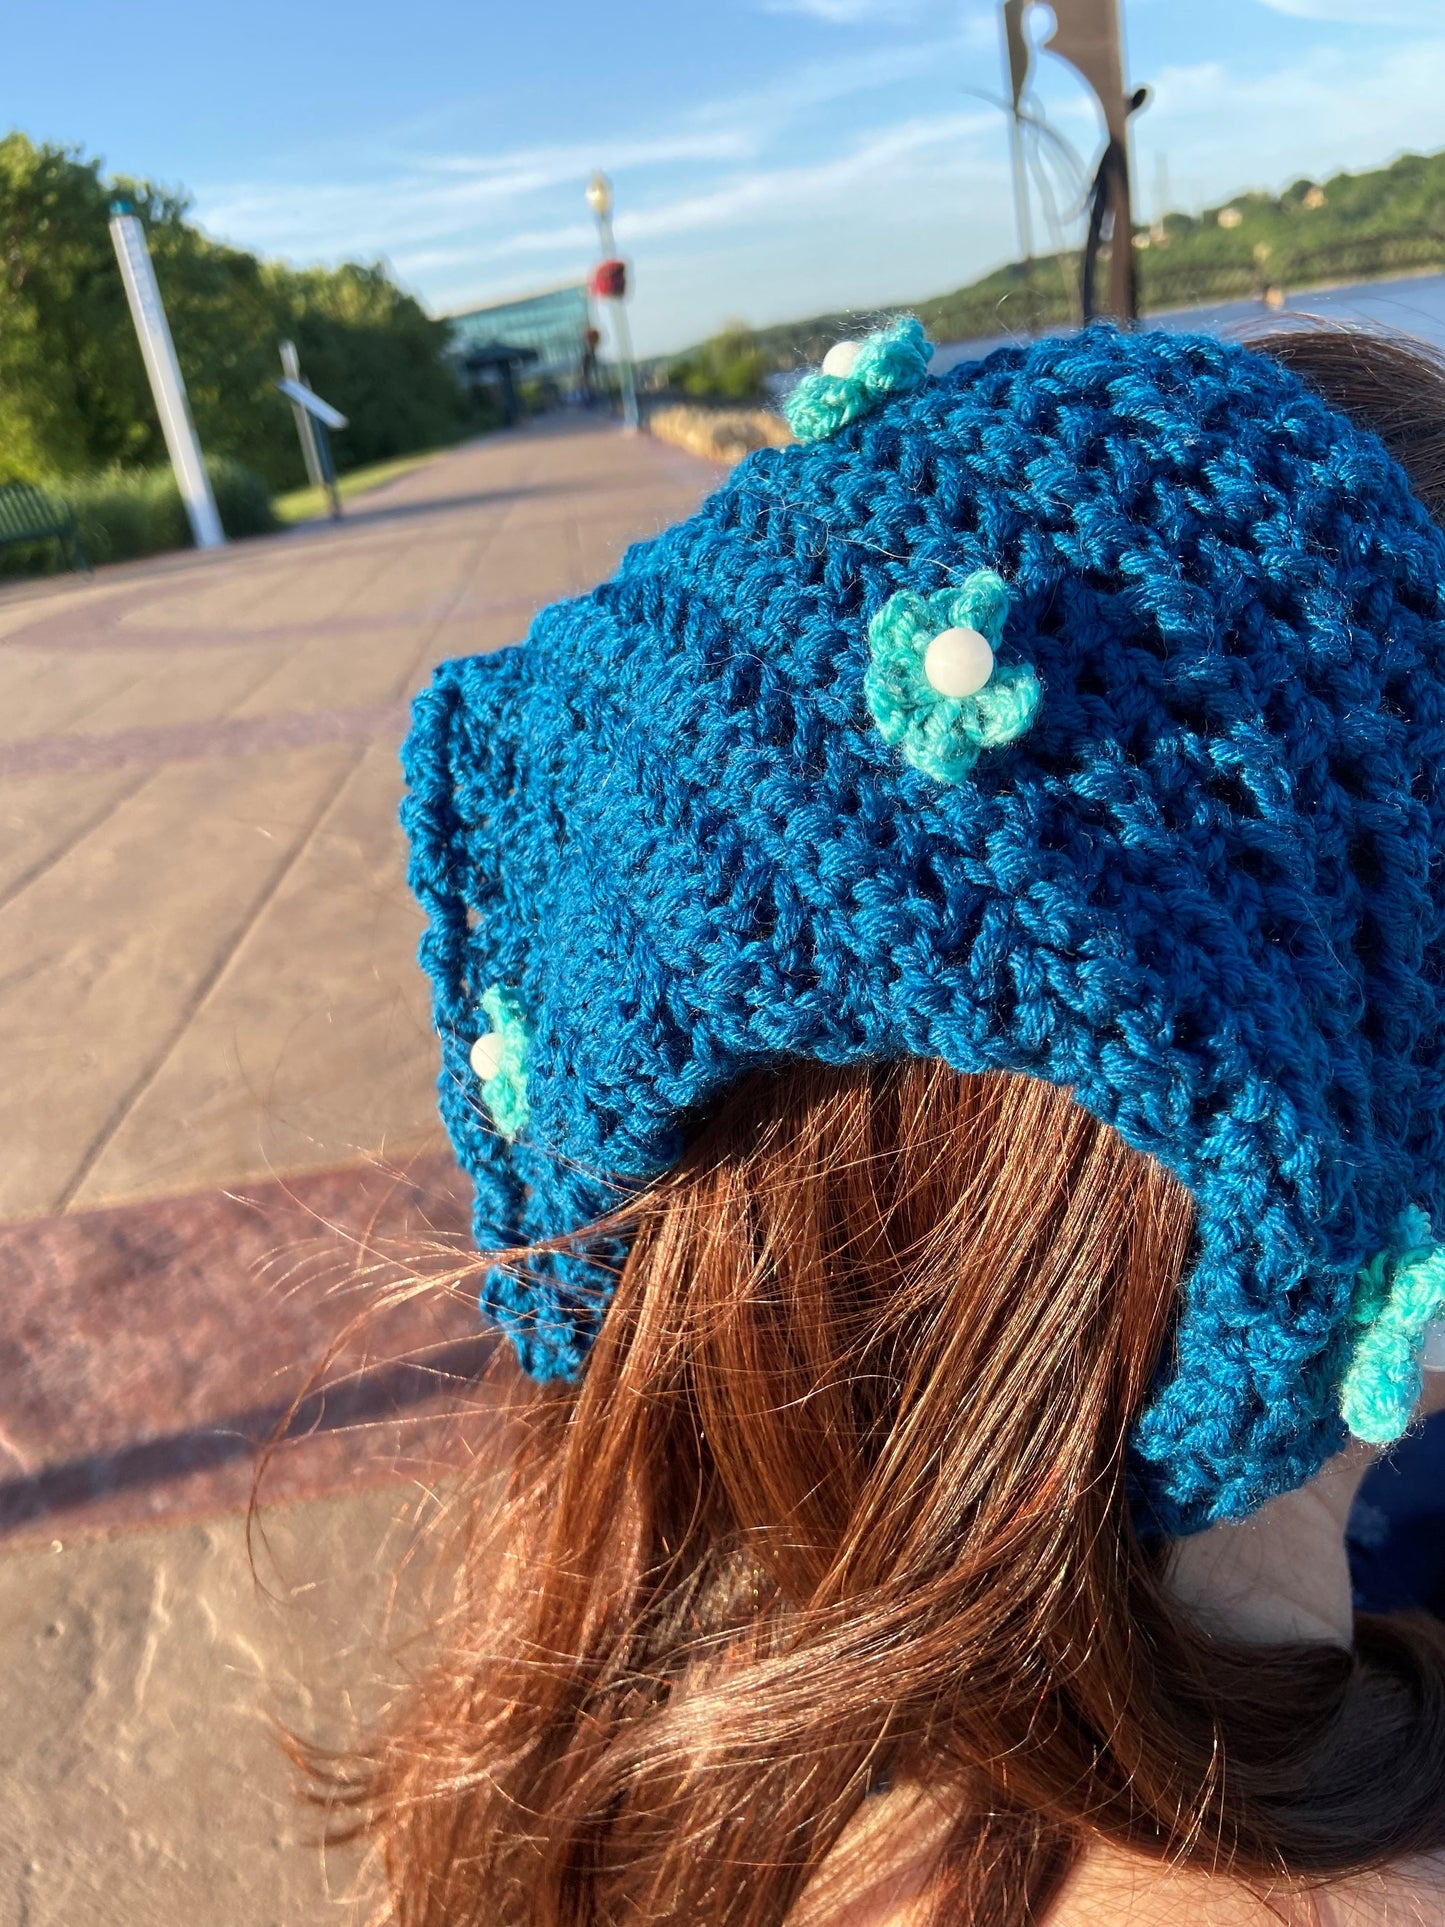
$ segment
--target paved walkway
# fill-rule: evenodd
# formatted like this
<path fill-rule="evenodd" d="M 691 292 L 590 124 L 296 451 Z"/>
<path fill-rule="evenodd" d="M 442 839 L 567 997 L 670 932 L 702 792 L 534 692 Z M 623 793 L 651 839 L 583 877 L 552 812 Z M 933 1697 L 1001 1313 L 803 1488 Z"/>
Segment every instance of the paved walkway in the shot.
<path fill-rule="evenodd" d="M 104 1927 L 205 1918 L 208 1927 L 322 1918 L 318 1865 L 282 1814 L 280 1764 L 241 1733 L 297 1645 L 284 1616 L 258 1632 L 237 1528 L 255 1452 L 375 1285 L 417 1258 L 445 1270 L 465 1248 L 465 1196 L 433 1116 L 434 1049 L 395 817 L 406 700 L 435 660 L 515 639 L 536 607 L 605 574 L 627 543 L 688 511 L 716 471 L 601 424 L 557 421 L 460 449 L 353 505 L 342 525 L 0 591 L 0 1531 L 0 1927 Z M 400 1502 L 397 1477 L 425 1480 L 457 1449 L 440 1416 L 483 1354 L 466 1292 L 414 1302 L 340 1350 L 340 1385 L 306 1405 L 276 1463 L 272 1496 L 308 1500 L 300 1543 L 355 1579 L 334 1601 L 357 1639 L 380 1594 L 375 1544 Z M 298 1663 L 314 1673 L 331 1637 L 312 1628 Z M 105 1792 L 99 1819 L 76 1806 L 81 1785 Z M 229 1841 L 250 1878 L 218 1872 Z"/>
<path fill-rule="evenodd" d="M 628 540 L 687 509 L 708 471 L 677 453 L 606 431 L 537 428 L 449 455 L 354 509 L 345 522 L 284 537 L 0 597 L 0 1055 L 0 1221 L 65 1212 L 283 1172 L 323 1169 L 381 1149 L 394 1157 L 437 1146 L 427 1012 L 413 961 L 416 924 L 399 872 L 396 748 L 408 698 L 435 660 L 513 640 L 540 604 L 598 579 Z"/>

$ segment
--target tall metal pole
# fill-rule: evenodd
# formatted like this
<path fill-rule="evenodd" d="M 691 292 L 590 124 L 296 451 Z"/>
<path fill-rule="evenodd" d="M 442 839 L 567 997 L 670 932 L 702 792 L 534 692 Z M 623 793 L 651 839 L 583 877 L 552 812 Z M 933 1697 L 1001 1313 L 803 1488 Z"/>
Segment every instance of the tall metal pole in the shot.
<path fill-rule="evenodd" d="M 1016 110 L 1011 119 L 1011 143 L 1016 221 L 1026 282 L 1029 278 L 1033 261 L 1032 231 L 1027 179 L 1023 151 L 1021 118 Z"/>
<path fill-rule="evenodd" d="M 1123 39 L 1118 0 L 1054 0 L 1055 27 L 1043 45 L 1072 65 L 1096 95 L 1103 113 L 1109 142 L 1101 168 L 1111 222 L 1109 312 L 1122 321 L 1133 321 L 1137 312 L 1133 256 L 1130 181 L 1130 117 L 1147 99 L 1147 89 L 1125 90 Z"/>
<path fill-rule="evenodd" d="M 1122 163 L 1113 185 L 1114 218 L 1111 245 L 1110 292 L 1114 313 L 1132 322 L 1138 318 L 1138 292 L 1134 247 L 1132 199 L 1133 166 L 1131 116 L 1148 99 L 1147 89 L 1125 92 L 1126 55 L 1122 9 L 1118 0 L 1114 0 L 1113 7 L 1120 88 L 1123 105 L 1122 131 L 1119 135 Z"/>
<path fill-rule="evenodd" d="M 169 455 L 197 548 L 223 547 L 226 540 L 210 486 L 143 229 L 128 200 L 114 202 L 109 227 L 136 332 Z"/>
<path fill-rule="evenodd" d="M 294 399 L 291 404 L 310 485 L 319 491 L 324 489 L 329 497 L 331 517 L 339 521 L 342 516 L 342 507 L 326 426 Z M 279 343 L 284 377 L 310 391 L 310 385 L 301 374 L 298 353 L 294 343 L 288 339 Z"/>
<path fill-rule="evenodd" d="M 1016 219 L 1022 263 L 1027 324 L 1031 332 L 1035 324 L 1033 297 L 1033 245 L 1028 182 L 1023 145 L 1022 98 L 1027 83 L 1030 60 L 1030 49 L 1024 29 L 1024 15 L 1029 0 L 1005 0 L 1000 16 L 1004 40 L 1005 61 L 1009 71 L 1012 110 L 1010 123 L 1012 171 Z"/>
<path fill-rule="evenodd" d="M 325 486 L 325 479 L 319 453 L 314 425 L 310 413 L 294 400 L 291 405 L 310 486 L 319 491 Z M 298 352 L 293 341 L 285 339 L 279 345 L 283 376 L 298 383 L 302 381 Z"/>
<path fill-rule="evenodd" d="M 640 427 L 630 330 L 625 307 L 625 295 L 611 302 L 617 342 L 624 428 L 629 432 L 635 432 Z M 612 207 L 611 180 L 600 170 L 592 176 L 587 189 L 587 201 L 597 218 L 603 259 L 608 260 L 617 257 L 611 217 Z"/>

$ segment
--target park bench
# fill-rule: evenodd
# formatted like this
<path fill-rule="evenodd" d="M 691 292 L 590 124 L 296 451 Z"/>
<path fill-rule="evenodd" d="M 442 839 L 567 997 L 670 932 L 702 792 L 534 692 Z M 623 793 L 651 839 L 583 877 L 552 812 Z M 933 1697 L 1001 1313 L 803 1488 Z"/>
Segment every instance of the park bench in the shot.
<path fill-rule="evenodd" d="M 90 573 L 90 565 L 80 541 L 73 511 L 67 505 L 56 503 L 37 487 L 24 481 L 10 480 L 0 484 L 0 547 L 25 542 L 56 539 L 68 555 L 70 567 Z"/>

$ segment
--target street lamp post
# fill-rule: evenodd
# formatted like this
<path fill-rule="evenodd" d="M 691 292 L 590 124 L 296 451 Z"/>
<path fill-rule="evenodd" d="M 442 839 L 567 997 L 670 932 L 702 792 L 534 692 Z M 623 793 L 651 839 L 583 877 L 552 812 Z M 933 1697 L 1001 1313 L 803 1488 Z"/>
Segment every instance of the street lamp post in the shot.
<path fill-rule="evenodd" d="M 630 331 L 626 312 L 624 293 L 611 297 L 618 353 L 624 429 L 634 433 L 639 427 L 639 419 Z M 617 257 L 611 217 L 613 202 L 612 185 L 607 175 L 599 170 L 591 177 L 586 192 L 587 203 L 597 220 L 604 262 L 611 262 Z"/>

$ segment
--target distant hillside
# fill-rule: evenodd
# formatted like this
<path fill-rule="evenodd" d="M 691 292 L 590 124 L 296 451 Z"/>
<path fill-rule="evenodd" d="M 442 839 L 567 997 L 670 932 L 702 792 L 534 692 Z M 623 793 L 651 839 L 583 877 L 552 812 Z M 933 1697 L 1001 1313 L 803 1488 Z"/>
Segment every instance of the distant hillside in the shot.
<path fill-rule="evenodd" d="M 1445 153 L 1428 156 L 1407 155 L 1385 168 L 1358 174 L 1340 173 L 1319 184 L 1301 178 L 1279 196 L 1244 192 L 1198 216 L 1172 212 L 1155 231 L 1140 226 L 1135 235 L 1140 302 L 1144 312 L 1261 295 L 1271 286 L 1286 290 L 1445 268 Z M 1073 312 L 1077 254 L 1062 264 L 1052 257 L 1035 261 L 1027 278 L 1019 261 L 952 292 L 889 308 L 917 313 L 936 341 L 973 339 L 1015 328 L 1024 332 L 1068 320 Z M 817 316 L 755 331 L 751 343 L 775 369 L 815 360 L 843 331 L 856 331 L 860 316 L 857 312 Z"/>

